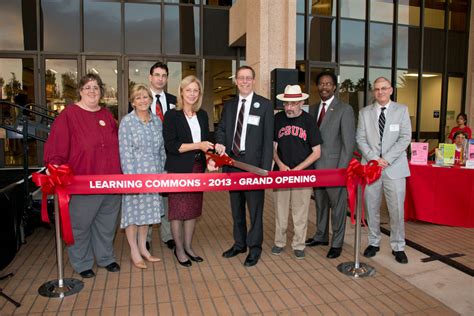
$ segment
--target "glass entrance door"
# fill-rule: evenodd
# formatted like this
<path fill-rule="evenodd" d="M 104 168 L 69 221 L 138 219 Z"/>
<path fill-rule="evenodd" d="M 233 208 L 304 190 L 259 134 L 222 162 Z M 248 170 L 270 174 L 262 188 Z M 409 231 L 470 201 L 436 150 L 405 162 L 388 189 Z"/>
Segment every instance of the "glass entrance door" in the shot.
<path fill-rule="evenodd" d="M 101 101 L 101 106 L 104 106 L 109 109 L 116 119 L 118 120 L 118 105 L 120 100 L 118 90 L 119 75 L 121 72 L 118 66 L 118 60 L 112 59 L 86 59 L 85 68 L 85 73 L 94 73 L 100 76 L 104 84 L 104 95 Z"/>

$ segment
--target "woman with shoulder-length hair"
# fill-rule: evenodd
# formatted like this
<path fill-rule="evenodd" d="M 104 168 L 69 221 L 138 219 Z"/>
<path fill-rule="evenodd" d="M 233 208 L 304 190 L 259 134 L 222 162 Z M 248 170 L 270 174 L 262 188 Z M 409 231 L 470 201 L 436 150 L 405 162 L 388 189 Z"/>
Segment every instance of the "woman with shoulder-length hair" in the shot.
<path fill-rule="evenodd" d="M 163 135 L 167 152 L 165 167 L 168 173 L 204 173 L 206 163 L 205 152 L 213 148 L 213 144 L 209 140 L 209 126 L 207 113 L 201 109 L 203 90 L 200 80 L 191 75 L 184 78 L 181 82 L 179 88 L 176 108 L 167 111 L 164 120 L 164 126 Z M 172 232 L 176 245 L 174 253 L 179 264 L 188 267 L 192 265 L 191 261 L 202 262 L 202 258 L 195 253 L 192 247 L 192 242 L 196 220 L 202 213 L 203 192 L 192 192 L 190 193 L 172 193 L 168 194 L 169 210 L 169 217 Z"/>
<path fill-rule="evenodd" d="M 120 166 L 117 123 L 112 115 L 107 109 L 100 106 L 99 102 L 104 93 L 104 86 L 101 79 L 98 75 L 91 73 L 81 78 L 78 85 L 79 101 L 66 107 L 55 120 L 44 149 L 44 163 L 55 165 L 68 164 L 75 175 L 121 174 Z M 110 272 L 117 272 L 121 269 L 116 260 L 113 248 L 113 242 L 116 231 L 116 221 L 120 210 L 121 200 L 121 195 L 72 195 L 69 204 L 70 216 L 73 235 L 75 243 L 67 248 L 70 262 L 74 270 L 84 278 L 91 278 L 95 276 L 93 268 L 95 258 L 97 265 L 103 267 Z"/>
<path fill-rule="evenodd" d="M 162 133 L 162 121 L 156 116 L 151 113 L 150 108 L 153 98 L 148 88 L 143 85 L 135 85 L 130 94 L 130 102 L 134 110 L 122 119 L 119 129 L 119 142 L 121 166 L 124 174 L 155 174 L 164 172 L 165 151 Z M 143 260 L 155 263 L 161 259 L 152 256 L 146 247 L 146 241 L 149 224 L 160 223 L 164 208 L 161 195 L 156 193 L 146 194 L 124 194 L 122 200 L 122 207 L 121 228 L 125 228 L 126 235 L 131 249 L 131 259 L 134 266 L 140 269 L 148 268 Z"/>

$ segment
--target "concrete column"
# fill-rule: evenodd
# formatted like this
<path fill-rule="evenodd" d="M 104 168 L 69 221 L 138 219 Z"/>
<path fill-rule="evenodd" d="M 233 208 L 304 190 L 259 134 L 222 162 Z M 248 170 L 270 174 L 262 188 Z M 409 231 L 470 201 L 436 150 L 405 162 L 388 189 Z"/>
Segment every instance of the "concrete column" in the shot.
<path fill-rule="evenodd" d="M 246 63 L 255 69 L 256 73 L 256 92 L 266 97 L 270 97 L 270 72 L 275 68 L 295 68 L 296 52 L 296 0 L 239 0 L 230 8 L 229 26 L 229 44 L 232 46 L 246 46 Z"/>
<path fill-rule="evenodd" d="M 474 5 L 471 3 L 471 7 L 470 18 L 471 20 L 469 34 L 469 39 L 468 62 L 467 68 L 466 101 L 466 113 L 468 117 L 468 123 L 471 127 L 474 126 L 474 25 L 473 21 L 474 17 Z"/>

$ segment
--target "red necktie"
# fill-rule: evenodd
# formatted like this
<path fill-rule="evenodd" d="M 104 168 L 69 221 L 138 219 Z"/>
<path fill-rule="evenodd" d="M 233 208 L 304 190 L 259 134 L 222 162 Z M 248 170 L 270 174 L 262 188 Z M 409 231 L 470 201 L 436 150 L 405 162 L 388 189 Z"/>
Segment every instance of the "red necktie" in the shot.
<path fill-rule="evenodd" d="M 325 115 L 325 109 L 326 103 L 322 103 L 322 107 L 317 123 L 317 124 L 319 128 Z"/>
<path fill-rule="evenodd" d="M 158 93 L 156 96 L 156 103 L 155 108 L 156 114 L 160 119 L 163 123 L 164 118 L 163 114 L 162 107 L 160 100 L 160 96 Z"/>

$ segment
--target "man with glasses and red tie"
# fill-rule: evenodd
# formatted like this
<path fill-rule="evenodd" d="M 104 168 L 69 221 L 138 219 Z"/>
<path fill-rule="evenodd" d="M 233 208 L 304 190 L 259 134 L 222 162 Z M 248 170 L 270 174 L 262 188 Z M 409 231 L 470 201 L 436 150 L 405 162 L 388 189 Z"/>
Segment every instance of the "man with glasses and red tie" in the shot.
<path fill-rule="evenodd" d="M 239 92 L 238 96 L 225 103 L 220 122 L 215 133 L 216 144 L 215 149 L 218 154 L 226 154 L 235 160 L 243 162 L 269 171 L 272 165 L 273 147 L 273 135 L 274 119 L 272 103 L 267 99 L 254 93 L 255 71 L 250 66 L 240 66 L 236 72 L 235 81 Z M 263 222 L 264 190 L 254 190 L 252 191 L 230 191 L 230 197 L 233 221 L 233 231 L 234 243 L 232 247 L 223 253 L 223 257 L 230 258 L 247 251 L 249 246 L 249 253 L 244 263 L 247 267 L 254 266 L 260 258 L 262 249 L 263 235 Z M 242 172 L 242 170 L 233 167 L 225 166 L 223 172 Z M 247 232 L 246 217 L 246 206 L 248 206 L 250 218 L 250 228 Z"/>
<path fill-rule="evenodd" d="M 375 256 L 380 249 L 381 234 L 380 229 L 380 208 L 383 193 L 385 196 L 390 218 L 390 244 L 396 261 L 403 264 L 408 263 L 408 259 L 404 251 L 405 247 L 404 212 L 405 188 L 406 179 L 410 174 L 406 152 L 406 148 L 410 145 L 412 133 L 408 107 L 390 100 L 393 90 L 390 81 L 384 77 L 379 77 L 374 82 L 373 92 L 376 102 L 362 109 L 359 113 L 359 117 L 356 138 L 364 162 L 376 160 L 382 168 L 382 176 L 375 182 L 365 187 L 365 200 L 368 219 L 368 246 L 364 252 L 364 256 L 369 258 Z"/>
<path fill-rule="evenodd" d="M 312 114 L 318 125 L 323 141 L 321 148 L 321 156 L 314 165 L 317 170 L 326 169 L 347 168 L 355 148 L 355 119 L 352 107 L 334 96 L 337 86 L 337 77 L 333 72 L 323 71 L 315 78 L 321 100 L 320 104 L 313 109 Z M 344 242 L 347 201 L 347 192 L 345 187 L 319 187 L 314 190 L 316 205 L 316 232 L 313 238 L 306 239 L 306 246 L 311 247 L 322 245 L 329 245 L 329 217 L 331 213 L 332 236 L 331 241 L 331 246 L 327 254 L 328 258 L 333 259 L 340 256 Z"/>
<path fill-rule="evenodd" d="M 164 89 L 167 83 L 169 71 L 167 65 L 161 62 L 157 62 L 151 66 L 149 73 L 149 81 L 150 85 L 149 88 L 153 97 L 153 101 L 150 107 L 153 114 L 158 116 L 163 123 L 164 116 L 167 111 L 175 107 L 177 101 L 177 97 L 164 91 Z M 174 249 L 175 245 L 171 232 L 170 225 L 168 218 L 168 200 L 166 196 L 163 198 L 165 214 L 161 219 L 160 234 L 161 240 L 166 244 L 169 249 Z M 147 239 L 147 246 L 151 245 L 151 225 L 150 227 Z"/>

